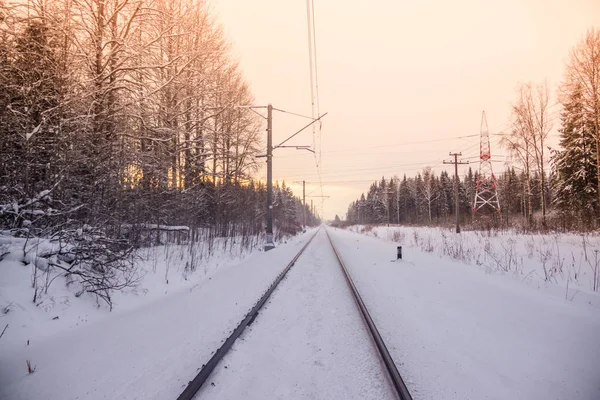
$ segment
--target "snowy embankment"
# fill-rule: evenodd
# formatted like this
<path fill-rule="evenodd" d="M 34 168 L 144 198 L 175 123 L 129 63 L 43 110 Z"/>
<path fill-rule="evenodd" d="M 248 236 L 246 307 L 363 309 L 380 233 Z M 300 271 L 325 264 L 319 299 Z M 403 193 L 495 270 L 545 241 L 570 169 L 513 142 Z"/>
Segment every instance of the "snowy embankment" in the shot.
<path fill-rule="evenodd" d="M 580 282 L 582 292 L 572 300 L 573 291 L 566 300 L 551 291 L 523 284 L 521 274 L 515 275 L 513 270 L 507 277 L 485 273 L 486 267 L 478 268 L 443 256 L 443 247 L 437 249 L 443 257 L 415 246 L 405 246 L 403 260 L 395 261 L 395 245 L 384 239 L 371 237 L 333 228 L 330 233 L 356 284 L 412 395 L 415 400 L 438 399 L 452 400 L 479 399 L 527 399 L 596 400 L 600 398 L 600 318 L 597 293 L 591 292 Z M 431 230 L 392 228 L 374 228 L 379 237 L 385 232 L 403 232 L 406 238 L 413 233 L 436 246 L 443 246 L 442 233 Z M 537 237 L 538 245 L 543 247 L 544 239 Z M 540 288 L 546 287 L 542 278 Z"/>
<path fill-rule="evenodd" d="M 600 279 L 600 235 L 559 233 L 551 234 L 522 234 L 511 231 L 464 231 L 458 235 L 452 229 L 429 227 L 418 227 L 355 225 L 348 230 L 394 242 L 408 249 L 417 248 L 424 252 L 435 254 L 441 258 L 450 259 L 478 267 L 489 273 L 502 275 L 576 303 L 583 303 L 600 308 L 600 298 L 598 294 Z"/>
<path fill-rule="evenodd" d="M 243 261 L 255 249 L 242 247 L 239 240 L 218 238 L 213 241 L 210 249 L 205 242 L 183 245 L 169 244 L 139 249 L 133 256 L 134 262 L 131 271 L 131 286 L 110 292 L 113 309 L 100 297 L 86 291 L 78 275 L 69 276 L 63 269 L 53 267 L 59 257 L 55 255 L 60 244 L 44 239 L 34 238 L 30 239 L 0 236 L 0 255 L 4 254 L 0 264 L 0 325 L 9 325 L 0 343 L 36 339 L 109 316 L 129 311 L 157 299 L 186 290 L 202 282 L 221 266 Z"/>
<path fill-rule="evenodd" d="M 46 275 L 43 269 L 33 267 L 37 258 L 23 259 L 24 240 L 5 237 L 0 254 L 6 253 L 0 264 L 0 330 L 9 325 L 0 341 L 0 399 L 73 399 L 77 398 L 148 399 L 175 398 L 210 354 L 235 326 L 312 233 L 308 232 L 267 253 L 260 251 L 242 251 L 242 246 L 231 242 L 213 242 L 210 257 L 201 242 L 195 250 L 186 245 L 169 245 L 140 250 L 138 263 L 139 285 L 114 294 L 112 313 L 105 303 L 70 282 L 60 273 Z M 39 286 L 38 297 L 34 305 L 32 283 L 34 272 Z M 48 245 L 42 241 L 36 251 L 27 253 L 40 256 Z M 36 371 L 28 374 L 27 360 Z M 189 266 L 193 261 L 195 271 Z M 35 242 L 26 246 L 38 246 Z"/>

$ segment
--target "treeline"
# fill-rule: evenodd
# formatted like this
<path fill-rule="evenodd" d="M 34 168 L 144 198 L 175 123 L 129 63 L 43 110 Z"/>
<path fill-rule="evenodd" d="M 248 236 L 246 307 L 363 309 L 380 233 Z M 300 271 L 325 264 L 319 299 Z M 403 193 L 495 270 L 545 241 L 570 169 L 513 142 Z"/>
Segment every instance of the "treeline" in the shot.
<path fill-rule="evenodd" d="M 414 177 L 403 176 L 403 178 L 394 177 L 373 183 L 366 194 L 361 195 L 360 199 L 350 204 L 346 217 L 347 224 L 364 224 L 383 223 L 417 225 L 452 225 L 455 220 L 455 179 L 443 170 L 438 176 L 428 167 Z M 503 214 L 491 218 L 485 222 L 509 225 L 520 223 L 525 220 L 529 209 L 527 187 L 527 178 L 523 172 L 517 173 L 513 167 L 497 177 L 499 189 L 499 198 Z M 473 207 L 478 173 L 469 168 L 468 173 L 459 180 L 459 205 L 462 224 L 471 224 L 479 222 L 473 215 Z M 542 200 L 541 177 L 535 173 L 531 179 L 533 192 L 531 207 L 535 212 L 540 212 Z M 550 201 L 552 194 L 547 185 L 544 194 L 546 201 Z"/>
<path fill-rule="evenodd" d="M 502 226 L 518 225 L 530 229 L 596 229 L 600 227 L 600 176 L 598 172 L 600 161 L 600 29 L 590 29 L 583 38 L 570 52 L 566 66 L 564 79 L 557 89 L 557 97 L 562 109 L 559 120 L 560 149 L 549 149 L 548 137 L 556 123 L 551 114 L 551 92 L 547 83 L 519 83 L 516 100 L 512 104 L 512 113 L 508 130 L 503 135 L 501 143 L 511 154 L 514 166 L 498 176 L 498 193 L 502 211 L 500 215 L 488 209 L 487 218 L 474 218 L 472 211 L 475 193 L 476 174 L 471 171 L 460 180 L 459 198 L 463 223 L 481 223 Z M 348 222 L 373 223 L 386 222 L 420 224 L 439 224 L 448 222 L 454 211 L 452 180 L 445 171 L 437 177 L 427 169 L 413 178 L 383 180 L 372 185 L 367 195 L 350 205 L 347 216 Z"/>
<path fill-rule="evenodd" d="M 210 228 L 217 234 L 258 234 L 263 231 L 266 200 L 264 185 L 250 179 L 257 166 L 254 156 L 261 147 L 262 127 L 256 114 L 244 106 L 254 104 L 250 90 L 229 50 L 229 46 L 208 5 L 200 0 L 36 0 L 27 1 L 0 1 L 0 213 L 0 227 L 16 234 L 50 235 L 69 227 L 86 225 L 100 228 L 109 236 L 122 235 L 122 226 L 157 224 Z M 297 232 L 302 221 L 299 201 L 283 185 L 275 194 L 276 228 L 289 233 Z"/>

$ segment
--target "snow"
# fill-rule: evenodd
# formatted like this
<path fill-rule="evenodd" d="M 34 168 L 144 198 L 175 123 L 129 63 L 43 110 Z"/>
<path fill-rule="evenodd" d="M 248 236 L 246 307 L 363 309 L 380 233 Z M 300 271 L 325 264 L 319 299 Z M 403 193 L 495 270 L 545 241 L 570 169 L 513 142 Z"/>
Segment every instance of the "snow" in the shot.
<path fill-rule="evenodd" d="M 157 266 L 157 271 L 147 274 L 141 287 L 134 292 L 123 293 L 116 297 L 116 310 L 109 313 L 106 307 L 95 308 L 92 296 L 75 298 L 71 289 L 61 284 L 38 308 L 31 301 L 32 291 L 26 289 L 31 280 L 31 266 L 24 266 L 11 255 L 0 263 L 0 306 L 10 305 L 10 311 L 0 316 L 1 330 L 7 322 L 9 326 L 0 342 L 0 399 L 12 400 L 25 399 L 153 399 L 176 398 L 210 354 L 239 322 L 272 281 L 310 236 L 310 231 L 269 252 L 255 252 L 241 262 L 232 262 L 224 252 L 221 260 L 211 259 L 203 275 L 199 272 L 185 280 L 176 266 L 182 262 L 184 250 L 178 251 L 175 245 L 169 254 L 162 248 L 163 259 L 148 262 Z M 172 264 L 168 286 L 163 279 L 168 261 Z M 36 367 L 35 374 L 27 374 L 26 359 Z"/>
<path fill-rule="evenodd" d="M 423 251 L 435 254 L 442 259 L 450 258 L 477 267 L 489 273 L 503 276 L 510 280 L 523 282 L 533 288 L 540 289 L 559 297 L 566 298 L 580 304 L 592 304 L 600 309 L 600 297 L 593 292 L 594 270 L 597 270 L 596 277 L 600 277 L 600 236 L 591 234 L 520 234 L 514 231 L 464 231 L 460 234 L 455 234 L 452 229 L 420 227 L 407 227 L 365 226 L 357 225 L 349 228 L 349 230 L 388 240 L 400 245 L 418 248 Z"/>
<path fill-rule="evenodd" d="M 137 227 L 150 230 L 154 230 L 175 231 L 188 231 L 191 229 L 187 226 L 179 226 L 151 224 L 138 224 Z M 124 224 L 123 223 L 122 227 L 128 228 L 132 227 L 132 225 Z"/>
<path fill-rule="evenodd" d="M 404 260 L 395 263 L 396 243 L 335 229 L 331 234 L 414 399 L 497 399 L 512 398 L 535 399 L 570 399 L 593 400 L 600 398 L 600 346 L 598 340 L 600 317 L 596 303 L 581 304 L 558 297 L 546 290 L 538 290 L 508 277 L 486 273 L 485 268 L 469 266 L 464 263 L 440 258 L 435 254 L 422 251 L 417 247 L 403 246 Z"/>
<path fill-rule="evenodd" d="M 313 241 L 272 295 L 271 299 L 221 362 L 210 379 L 211 383 L 202 387 L 197 398 L 210 399 L 344 399 L 394 399 L 393 394 L 382 369 L 376 352 L 323 229 Z"/>
<path fill-rule="evenodd" d="M 600 295 L 592 290 L 590 278 L 600 241 L 595 236 L 559 235 L 518 235 L 514 232 L 482 234 L 468 231 L 460 235 L 438 229 L 353 227 L 355 231 L 328 229 L 414 399 L 561 399 L 596 400 L 600 398 Z M 241 253 L 220 243 L 213 257 L 203 259 L 195 273 L 185 270 L 190 253 L 186 246 L 157 247 L 143 252 L 145 275 L 140 288 L 117 295 L 113 313 L 86 294 L 76 299 L 77 288 L 56 281 L 37 307 L 31 302 L 32 265 L 23 265 L 20 239 L 0 237 L 0 253 L 11 250 L 0 263 L 0 312 L 8 305 L 9 313 L 0 313 L 0 330 L 10 324 L 0 342 L 0 399 L 175 399 L 314 231 L 310 231 L 268 252 Z M 211 399 L 318 398 L 327 399 L 392 399 L 389 385 L 345 281 L 322 229 L 272 295 L 270 300 L 219 365 L 198 397 Z M 395 261 L 397 244 L 402 244 L 404 260 Z M 34 374 L 27 374 L 26 360 L 36 367 Z M 50 244 L 40 242 L 39 251 L 45 251 Z"/>

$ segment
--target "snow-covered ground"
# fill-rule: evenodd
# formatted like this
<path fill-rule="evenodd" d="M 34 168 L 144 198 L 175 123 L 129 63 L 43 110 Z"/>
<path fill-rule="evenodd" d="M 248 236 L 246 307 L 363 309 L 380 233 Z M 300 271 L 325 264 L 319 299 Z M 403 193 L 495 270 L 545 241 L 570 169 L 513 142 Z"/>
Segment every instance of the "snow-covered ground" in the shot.
<path fill-rule="evenodd" d="M 140 249 L 136 254 L 136 277 L 140 278 L 137 286 L 114 292 L 112 300 L 114 307 L 112 311 L 104 301 L 89 293 L 78 294 L 82 286 L 75 280 L 67 280 L 63 271 L 56 268 L 47 268 L 48 259 L 43 256 L 57 245 L 43 239 L 26 239 L 0 236 L 0 254 L 8 253 L 0 263 L 0 330 L 9 324 L 0 344 L 17 344 L 25 340 L 36 341 L 59 332 L 98 321 L 104 318 L 127 312 L 199 285 L 221 267 L 241 263 L 257 248 L 244 248 L 239 240 L 218 238 L 213 241 L 211 249 L 203 242 L 186 245 L 164 245 Z M 39 288 L 35 304 L 33 291 L 34 273 Z M 196 271 L 190 271 L 192 263 Z"/>
<path fill-rule="evenodd" d="M 423 250 L 418 246 L 403 246 L 404 257 L 402 262 L 390 262 L 395 259 L 396 245 L 388 241 L 338 229 L 331 232 L 332 236 L 412 394 L 414 399 L 569 399 L 596 400 L 600 398 L 600 316 L 597 293 L 585 293 L 590 302 L 577 302 L 558 296 L 552 291 L 525 284 L 519 279 L 487 273 L 484 267 L 479 268 Z"/>
<path fill-rule="evenodd" d="M 584 253 L 595 257 L 594 237 L 588 237 L 585 251 L 574 236 L 547 237 L 489 236 L 466 232 L 461 239 L 446 232 L 375 228 L 378 238 L 345 230 L 328 228 L 414 399 L 570 399 L 593 400 L 600 399 L 600 296 L 589 287 Z M 164 260 L 157 254 L 157 274 L 140 291 L 118 295 L 116 310 L 96 309 L 93 299 L 77 298 L 67 291 L 68 304 L 58 303 L 48 312 L 30 305 L 30 294 L 15 303 L 7 314 L 0 315 L 0 325 L 10 321 L 9 331 L 0 340 L 0 399 L 166 399 L 176 397 L 310 236 L 308 232 L 269 252 L 256 252 L 240 260 L 220 258 L 222 267 L 206 264 L 206 274 L 183 275 L 186 254 L 173 252 Z M 267 305 L 220 364 L 198 397 L 220 399 L 306 398 L 317 399 L 389 399 L 390 388 L 323 230 L 322 229 L 271 297 Z M 551 243 L 577 259 L 573 267 L 560 269 L 556 258 L 544 261 L 558 267 L 549 280 L 535 256 Z M 6 260 L 0 263 L 0 295 L 18 296 L 7 280 L 17 268 L 25 269 L 21 281 L 31 279 L 28 267 Z M 517 267 L 504 269 L 507 258 L 499 253 L 513 241 Z M 394 262 L 397 242 L 403 243 L 404 260 Z M 584 257 L 577 277 L 568 276 L 576 271 L 579 253 Z M 165 282 L 166 260 L 170 258 L 169 286 Z M 37 369 L 33 374 L 27 374 L 26 359 Z M 529 241 L 533 241 L 533 257 L 528 258 Z M 61 312 L 58 321 L 51 318 Z"/>
<path fill-rule="evenodd" d="M 308 232 L 267 253 L 255 252 L 247 256 L 221 251 L 201 265 L 195 274 L 183 274 L 186 259 L 185 248 L 156 249 L 149 253 L 143 268 L 148 272 L 137 290 L 116 295 L 116 305 L 111 313 L 105 305 L 98 308 L 92 296 L 83 295 L 78 298 L 61 282 L 54 282 L 39 308 L 32 303 L 31 268 L 9 257 L 0 263 L 0 310 L 8 306 L 10 311 L 0 314 L 0 325 L 10 324 L 0 342 L 0 399 L 154 399 L 175 398 L 219 344 L 239 322 L 276 276 L 312 234 Z M 35 369 L 33 374 L 27 374 L 27 359 Z M 164 280 L 168 265 L 169 271 L 169 284 Z"/>
<path fill-rule="evenodd" d="M 454 233 L 453 229 L 431 227 L 373 226 L 356 225 L 348 229 L 352 231 L 379 238 L 402 245 L 406 249 L 419 249 L 424 252 L 434 254 L 445 260 L 450 259 L 474 266 L 488 273 L 504 276 L 508 279 L 521 282 L 533 288 L 542 290 L 576 303 L 590 305 L 600 308 L 600 297 L 594 291 L 594 278 L 600 284 L 600 236 L 596 234 L 574 234 L 568 233 L 542 234 L 520 234 L 513 231 L 464 231 L 460 234 Z"/>

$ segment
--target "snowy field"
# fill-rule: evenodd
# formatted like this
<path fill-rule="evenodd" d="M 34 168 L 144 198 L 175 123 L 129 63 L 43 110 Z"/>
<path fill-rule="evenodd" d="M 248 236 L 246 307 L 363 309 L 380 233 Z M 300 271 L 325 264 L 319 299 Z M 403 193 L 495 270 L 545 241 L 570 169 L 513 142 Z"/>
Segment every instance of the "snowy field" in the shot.
<path fill-rule="evenodd" d="M 401 245 L 407 249 L 419 249 L 424 252 L 435 254 L 441 259 L 450 259 L 478 267 L 487 273 L 505 276 L 511 280 L 523 282 L 531 287 L 548 292 L 572 302 L 589 305 L 600 308 L 600 298 L 597 294 L 600 281 L 600 236 L 596 234 L 519 234 L 512 231 L 464 231 L 460 234 L 456 234 L 453 229 L 418 227 L 397 227 L 355 225 L 347 229 L 351 231 L 379 238 Z"/>
<path fill-rule="evenodd" d="M 112 293 L 113 311 L 104 301 L 93 294 L 84 292 L 78 279 L 67 279 L 63 270 L 47 266 L 52 262 L 56 262 L 56 256 L 46 256 L 56 250 L 57 244 L 43 239 L 26 239 L 0 235 L 0 254 L 6 254 L 0 262 L 0 330 L 9 325 L 0 343 L 26 340 L 34 340 L 64 330 L 128 311 L 173 294 L 190 289 L 200 284 L 221 267 L 241 262 L 257 248 L 244 248 L 234 239 L 216 238 L 210 248 L 203 242 L 187 245 L 170 244 L 139 249 L 135 255 L 135 278 L 138 282 L 135 286 Z M 34 304 L 34 286 L 38 288 Z"/>
<path fill-rule="evenodd" d="M 168 246 L 142 250 L 140 266 L 143 277 L 138 287 L 115 295 L 113 311 L 91 294 L 75 295 L 78 289 L 67 284 L 63 277 L 58 277 L 40 297 L 37 306 L 32 302 L 32 266 L 21 263 L 23 242 L 5 239 L 4 249 L 11 252 L 0 263 L 0 311 L 0 330 L 9 325 L 0 341 L 0 399 L 154 399 L 175 398 L 210 354 L 235 326 L 308 238 L 308 232 L 267 253 L 261 251 L 245 252 L 238 247 L 218 243 L 211 256 L 197 261 L 198 267 L 194 273 L 189 273 L 189 249 L 185 246 Z M 36 370 L 32 375 L 27 372 L 27 359 Z M 39 279 L 46 281 L 43 273 Z"/>
<path fill-rule="evenodd" d="M 525 284 L 511 274 L 490 273 L 486 266 L 476 267 L 443 255 L 443 247 L 433 251 L 424 251 L 419 246 L 404 246 L 403 262 L 391 262 L 395 257 L 395 244 L 386 239 L 375 238 L 339 229 L 330 233 L 353 277 L 414 399 L 571 399 L 596 400 L 600 398 L 600 318 L 597 294 L 585 289 L 586 302 L 577 302 L 557 295 L 542 284 Z M 428 231 L 433 244 L 435 230 L 416 231 L 420 238 Z M 379 237 L 388 229 L 375 229 Z M 440 232 L 438 245 L 443 245 Z"/>
<path fill-rule="evenodd" d="M 590 285 L 584 252 L 595 254 L 595 237 L 586 237 L 585 251 L 577 236 L 528 236 L 521 239 L 513 233 L 485 236 L 470 231 L 460 239 L 450 232 L 433 229 L 352 227 L 355 232 L 327 227 L 414 399 L 562 399 L 598 400 L 600 396 L 600 321 L 598 293 Z M 229 250 L 216 252 L 212 259 L 206 259 L 193 274 L 187 274 L 185 248 L 158 249 L 145 255 L 146 276 L 137 290 L 117 295 L 113 312 L 88 297 L 75 298 L 70 289 L 63 289 L 68 302 L 52 301 L 53 307 L 35 307 L 31 302 L 31 269 L 11 256 L 0 263 L 0 301 L 13 303 L 9 312 L 0 316 L 0 322 L 11 323 L 0 343 L 0 399 L 174 399 L 221 344 L 281 270 L 312 235 L 312 231 L 291 239 L 270 252 L 236 253 Z M 219 399 L 393 399 L 388 383 L 325 234 L 322 228 L 256 318 L 221 362 L 196 398 Z M 559 247 L 551 254 L 573 254 L 576 264 L 551 273 L 556 257 L 545 260 L 549 279 L 536 255 L 552 244 Z M 515 268 L 504 268 L 500 250 L 514 241 Z M 398 241 L 403 244 L 404 260 L 394 261 Z M 456 247 L 470 256 L 454 256 L 451 249 Z M 26 360 L 36 367 L 34 374 L 27 374 Z M 574 274 L 580 252 L 584 258 L 575 278 Z M 17 281 L 29 289 L 13 287 Z M 533 241 L 533 257 L 527 255 Z M 167 262 L 169 281 L 166 285 Z"/>

